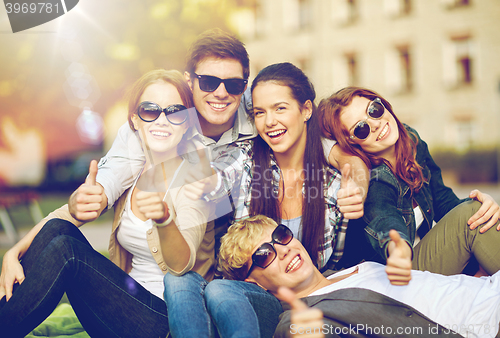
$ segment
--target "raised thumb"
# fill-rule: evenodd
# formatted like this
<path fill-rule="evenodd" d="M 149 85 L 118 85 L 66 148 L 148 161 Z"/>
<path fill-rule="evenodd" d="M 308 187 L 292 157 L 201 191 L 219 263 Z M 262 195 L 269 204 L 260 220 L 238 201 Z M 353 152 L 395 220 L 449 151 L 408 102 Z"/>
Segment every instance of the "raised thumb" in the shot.
<path fill-rule="evenodd" d="M 98 169 L 96 160 L 92 160 L 89 166 L 89 174 L 86 179 L 85 182 L 85 184 L 90 185 L 96 185 L 96 177 Z"/>

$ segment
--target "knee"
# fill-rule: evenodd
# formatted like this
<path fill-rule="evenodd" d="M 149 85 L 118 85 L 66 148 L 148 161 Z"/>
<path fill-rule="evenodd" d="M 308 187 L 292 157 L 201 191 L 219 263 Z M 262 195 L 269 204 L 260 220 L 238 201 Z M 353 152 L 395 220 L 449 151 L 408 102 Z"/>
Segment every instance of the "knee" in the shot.
<path fill-rule="evenodd" d="M 206 280 L 197 273 L 192 271 L 191 271 L 181 276 L 175 276 L 169 273 L 166 274 L 163 279 L 164 283 L 164 295 L 165 299 L 176 292 L 181 291 L 191 291 L 196 292 L 202 294 L 207 284 Z"/>
<path fill-rule="evenodd" d="M 61 219 L 56 218 L 48 221 L 42 228 L 39 233 L 44 234 L 50 235 L 53 237 L 60 235 L 70 235 L 80 231 L 75 225 L 68 221 Z"/>

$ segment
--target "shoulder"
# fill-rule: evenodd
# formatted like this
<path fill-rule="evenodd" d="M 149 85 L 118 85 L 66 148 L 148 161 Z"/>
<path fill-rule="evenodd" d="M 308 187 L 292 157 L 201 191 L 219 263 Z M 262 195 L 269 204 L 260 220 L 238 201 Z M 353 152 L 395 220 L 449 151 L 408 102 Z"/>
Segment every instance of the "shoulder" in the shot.
<path fill-rule="evenodd" d="M 397 178 L 389 167 L 384 163 L 381 164 L 375 167 L 370 170 L 370 185 L 374 182 L 378 182 L 380 181 L 388 183 L 392 185 L 396 186 L 399 184 Z"/>

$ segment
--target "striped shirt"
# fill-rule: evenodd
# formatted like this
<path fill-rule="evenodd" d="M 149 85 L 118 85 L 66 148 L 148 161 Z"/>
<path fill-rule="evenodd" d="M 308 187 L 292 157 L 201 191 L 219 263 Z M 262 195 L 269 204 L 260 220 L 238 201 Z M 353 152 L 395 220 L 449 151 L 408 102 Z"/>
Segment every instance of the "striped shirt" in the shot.
<path fill-rule="evenodd" d="M 230 194 L 234 205 L 234 218 L 235 222 L 249 217 L 251 197 L 252 169 L 253 164 L 252 155 L 253 140 L 248 140 L 230 144 L 225 150 L 221 151 L 219 156 L 212 164 L 218 176 L 218 184 L 215 190 L 206 196 L 207 200 L 215 201 Z M 342 256 L 344 247 L 348 220 L 343 218 L 337 206 L 336 199 L 337 193 L 340 188 L 340 173 L 332 167 L 325 167 L 323 171 L 325 209 L 325 223 L 324 242 L 318 247 L 319 255 L 317 265 L 321 270 L 331 258 L 331 263 L 337 263 Z M 273 193 L 276 198 L 279 192 L 279 183 L 281 179 L 282 172 L 273 154 L 271 152 L 270 163 L 272 174 Z M 306 200 L 305 185 L 303 185 L 302 192 Z"/>

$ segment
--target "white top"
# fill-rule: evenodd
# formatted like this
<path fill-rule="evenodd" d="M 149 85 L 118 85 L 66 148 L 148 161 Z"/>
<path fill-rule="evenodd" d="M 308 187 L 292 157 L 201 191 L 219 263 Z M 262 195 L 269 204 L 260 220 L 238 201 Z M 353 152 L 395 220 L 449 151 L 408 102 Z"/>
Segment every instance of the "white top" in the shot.
<path fill-rule="evenodd" d="M 421 208 L 418 206 L 414 208 L 415 222 L 416 226 L 415 239 L 413 246 L 414 247 L 418 244 L 421 238 L 419 236 L 417 232 L 417 231 L 423 222 L 424 221 L 424 217 Z"/>
<path fill-rule="evenodd" d="M 459 333 L 466 337 L 494 337 L 499 330 L 500 314 L 500 271 L 490 277 L 483 277 L 479 278 L 463 275 L 445 276 L 428 272 L 412 270 L 412 279 L 407 286 L 395 286 L 390 284 L 385 271 L 385 266 L 374 262 L 365 262 L 354 267 L 339 272 L 330 276 L 329 279 L 352 272 L 358 267 L 358 273 L 314 292 L 310 296 L 322 295 L 340 289 L 356 287 L 371 290 L 385 295 L 413 307 L 431 319 L 447 328 Z"/>
<path fill-rule="evenodd" d="M 152 255 L 147 242 L 147 231 L 153 227 L 153 223 L 151 219 L 143 221 L 136 216 L 131 209 L 131 196 L 134 189 L 140 176 L 139 175 L 128 193 L 124 211 L 122 217 L 120 226 L 117 233 L 117 238 L 121 246 L 126 250 L 132 254 L 132 268 L 129 275 L 133 278 L 145 288 L 153 294 L 162 299 L 163 297 L 163 274 L 158 264 Z M 184 159 L 175 172 L 171 183 L 167 189 L 165 197 L 169 190 L 170 186 L 174 183 L 180 169 L 185 160 Z"/>

